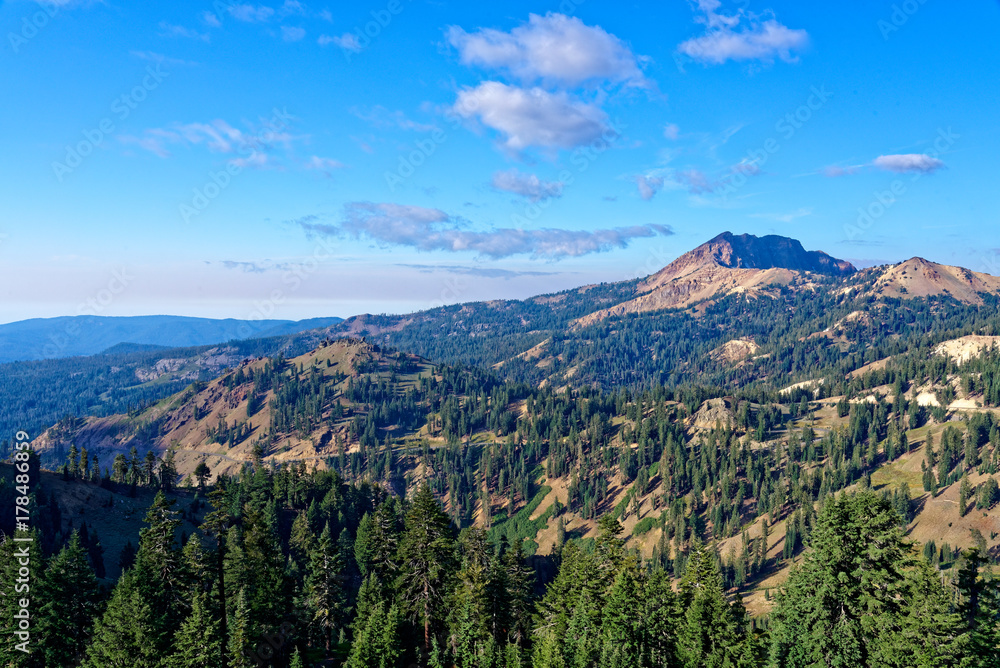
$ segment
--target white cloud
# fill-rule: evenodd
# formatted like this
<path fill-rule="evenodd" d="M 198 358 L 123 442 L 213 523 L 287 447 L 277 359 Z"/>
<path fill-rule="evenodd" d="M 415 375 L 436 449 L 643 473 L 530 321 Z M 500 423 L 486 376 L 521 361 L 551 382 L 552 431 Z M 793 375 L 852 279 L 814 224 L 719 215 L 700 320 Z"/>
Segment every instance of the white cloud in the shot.
<path fill-rule="evenodd" d="M 556 229 L 521 230 L 508 228 L 479 232 L 466 229 L 467 223 L 440 210 L 388 203 L 354 202 L 346 206 L 344 220 L 335 225 L 304 221 L 299 223 L 307 233 L 369 239 L 381 244 L 406 246 L 423 251 L 472 252 L 495 259 L 517 255 L 529 255 L 536 258 L 559 259 L 627 247 L 633 239 L 674 234 L 669 227 L 658 225 L 633 226 L 591 231 Z"/>
<path fill-rule="evenodd" d="M 562 182 L 543 181 L 535 174 L 525 174 L 516 169 L 496 172 L 493 176 L 491 184 L 495 189 L 523 196 L 533 202 L 537 202 L 547 199 L 561 196 L 564 186 Z"/>
<path fill-rule="evenodd" d="M 306 9 L 304 5 L 297 0 L 286 0 L 279 11 L 282 16 L 294 15 L 298 15 L 302 16 L 306 15 Z"/>
<path fill-rule="evenodd" d="M 165 128 L 147 129 L 142 136 L 123 135 L 118 137 L 121 143 L 135 145 L 164 158 L 170 155 L 168 147 L 173 145 L 192 146 L 205 145 L 211 152 L 226 154 L 258 152 L 279 144 L 289 150 L 295 138 L 282 128 L 265 123 L 246 131 L 235 128 L 223 120 L 216 120 L 208 123 L 173 124 Z M 248 159 L 247 165 L 262 165 L 262 157 Z"/>
<path fill-rule="evenodd" d="M 639 175 L 634 178 L 636 182 L 640 196 L 643 200 L 648 201 L 652 199 L 664 186 L 664 179 L 660 177 Z"/>
<path fill-rule="evenodd" d="M 306 34 L 305 29 L 298 27 L 282 26 L 281 28 L 283 40 L 287 42 L 295 42 L 304 38 Z"/>
<path fill-rule="evenodd" d="M 673 123 L 668 123 L 664 128 L 664 137 L 671 140 L 675 140 L 679 138 L 680 129 L 678 125 Z"/>
<path fill-rule="evenodd" d="M 237 20 L 245 22 L 266 22 L 272 18 L 275 13 L 274 9 L 263 5 L 240 4 L 233 5 L 228 8 L 230 14 Z"/>
<path fill-rule="evenodd" d="M 202 14 L 203 21 L 208 25 L 213 28 L 217 28 L 221 27 L 221 22 L 216 14 L 212 12 L 207 11 Z"/>
<path fill-rule="evenodd" d="M 806 208 L 800 208 L 794 211 L 786 213 L 765 213 L 751 214 L 750 217 L 778 221 L 776 222 L 791 223 L 797 219 L 810 216 L 814 212 L 810 206 Z"/>
<path fill-rule="evenodd" d="M 164 21 L 159 23 L 160 35 L 171 37 L 180 37 L 207 42 L 211 41 L 208 33 L 202 33 L 182 26 L 170 24 Z"/>
<path fill-rule="evenodd" d="M 410 119 L 401 111 L 392 111 L 380 105 L 369 108 L 355 107 L 349 108 L 352 114 L 378 128 L 388 128 L 397 127 L 404 130 L 422 132 L 429 132 L 437 129 L 436 125 L 421 123 Z"/>
<path fill-rule="evenodd" d="M 232 164 L 238 167 L 242 168 L 265 169 L 274 167 L 274 162 L 268 155 L 260 151 L 253 150 L 249 156 L 245 157 L 240 157 L 232 159 Z"/>
<path fill-rule="evenodd" d="M 128 135 L 122 135 L 117 138 L 122 144 L 137 146 L 162 158 L 167 158 L 171 153 L 166 149 L 162 140 L 154 136 L 139 137 Z"/>
<path fill-rule="evenodd" d="M 478 117 L 483 124 L 505 135 L 504 146 L 516 152 L 532 147 L 571 149 L 594 141 L 607 131 L 607 115 L 597 107 L 574 99 L 564 93 L 551 93 L 539 88 L 525 89 L 487 80 L 475 88 L 466 88 L 461 91 L 453 108 L 454 112 L 465 118 Z"/>
<path fill-rule="evenodd" d="M 313 155 L 304 165 L 306 169 L 328 172 L 337 169 L 345 168 L 345 165 L 339 161 L 331 158 L 326 158 Z"/>
<path fill-rule="evenodd" d="M 326 46 L 332 43 L 347 51 L 358 53 L 362 51 L 364 47 L 360 43 L 356 35 L 351 33 L 345 33 L 340 36 L 335 36 L 321 35 L 318 40 L 319 46 Z"/>
<path fill-rule="evenodd" d="M 166 65 L 179 66 L 195 66 L 197 63 L 169 57 L 159 53 L 150 51 L 130 51 L 130 54 L 140 59 Z"/>
<path fill-rule="evenodd" d="M 714 192 L 718 188 L 719 183 L 712 180 L 703 172 L 697 169 L 691 168 L 692 169 L 674 171 L 673 180 L 693 194 L 702 194 Z"/>
<path fill-rule="evenodd" d="M 527 82 L 541 80 L 572 86 L 595 80 L 605 80 L 643 86 L 644 80 L 637 58 L 623 41 L 598 26 L 587 26 L 580 19 L 556 13 L 550 13 L 544 16 L 530 14 L 528 23 L 520 25 L 508 33 L 493 29 L 482 29 L 473 33 L 468 33 L 454 25 L 448 31 L 449 42 L 458 49 L 463 64 L 508 71 L 515 77 Z"/>
<path fill-rule="evenodd" d="M 823 169 L 822 172 L 825 176 L 832 178 L 855 174 L 860 170 L 861 166 L 852 166 L 844 167 L 833 165 L 835 166 L 829 166 Z"/>
<path fill-rule="evenodd" d="M 872 164 L 879 169 L 900 173 L 909 172 L 931 173 L 944 167 L 943 161 L 925 154 L 899 154 L 897 155 L 882 155 L 875 159 Z"/>
<path fill-rule="evenodd" d="M 704 14 L 696 20 L 707 27 L 704 34 L 681 43 L 677 48 L 680 52 L 696 60 L 707 63 L 720 64 L 729 60 L 738 61 L 754 60 L 770 63 L 777 57 L 790 63 L 798 59 L 795 53 L 806 47 L 809 40 L 808 33 L 804 30 L 788 28 L 771 16 L 766 19 L 742 9 L 731 15 L 721 14 L 716 11 L 722 6 L 720 0 L 698 0 L 698 9 Z"/>

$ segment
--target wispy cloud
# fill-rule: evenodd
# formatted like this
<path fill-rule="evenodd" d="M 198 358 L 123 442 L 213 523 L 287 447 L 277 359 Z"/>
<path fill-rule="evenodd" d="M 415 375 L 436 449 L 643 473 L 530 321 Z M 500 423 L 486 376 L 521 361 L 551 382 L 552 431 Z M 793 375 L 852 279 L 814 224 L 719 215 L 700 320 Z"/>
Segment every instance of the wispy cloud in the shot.
<path fill-rule="evenodd" d="M 162 54 L 150 51 L 136 51 L 134 50 L 129 53 L 135 57 L 140 59 L 165 65 L 176 66 L 197 66 L 199 63 L 169 57 Z"/>
<path fill-rule="evenodd" d="M 766 219 L 784 223 L 793 223 L 796 219 L 810 216 L 813 212 L 812 207 L 803 207 L 791 212 L 785 213 L 762 213 L 750 214 L 750 217 L 755 218 Z"/>
<path fill-rule="evenodd" d="M 421 123 L 408 118 L 403 111 L 392 111 L 380 105 L 369 108 L 355 106 L 349 109 L 352 114 L 375 127 L 383 129 L 392 128 L 397 128 L 410 131 L 429 132 L 436 130 L 437 126 L 433 124 Z"/>
<path fill-rule="evenodd" d="M 714 192 L 720 186 L 720 182 L 712 179 L 704 172 L 698 169 L 692 168 L 675 171 L 672 176 L 674 182 L 693 194 L 705 194 Z"/>
<path fill-rule="evenodd" d="M 528 199 L 533 202 L 537 202 L 547 199 L 561 196 L 565 185 L 561 182 L 545 181 L 533 174 L 524 174 L 515 168 L 494 173 L 491 184 L 494 189 L 519 195 Z"/>
<path fill-rule="evenodd" d="M 534 230 L 510 229 L 505 228 L 482 231 L 470 231 L 468 222 L 437 209 L 386 203 L 356 202 L 346 205 L 343 219 L 337 224 L 298 221 L 306 233 L 366 239 L 382 244 L 408 247 L 423 251 L 472 252 L 495 259 L 520 255 L 555 260 L 627 247 L 633 239 L 674 234 L 670 228 L 662 225 L 647 225 L 598 230 L 571 230 L 550 228 Z"/>
<path fill-rule="evenodd" d="M 349 33 L 345 33 L 339 36 L 320 35 L 317 41 L 320 46 L 325 46 L 333 44 L 349 52 L 358 53 L 362 51 L 364 47 L 360 43 L 356 35 Z"/>
<path fill-rule="evenodd" d="M 809 37 L 805 30 L 791 29 L 778 22 L 770 11 L 761 16 L 740 8 L 733 14 L 720 13 L 721 2 L 717 0 L 698 0 L 697 5 L 701 15 L 696 20 L 707 28 L 704 34 L 681 43 L 678 47 L 678 51 L 702 63 L 721 64 L 730 61 L 758 61 L 771 64 L 777 57 L 789 63 L 798 60 L 796 53 L 808 46 Z"/>
<path fill-rule="evenodd" d="M 523 270 L 511 270 L 493 267 L 480 267 L 457 265 L 398 264 L 394 266 L 416 269 L 422 273 L 430 273 L 445 272 L 454 274 L 471 275 L 487 278 L 497 278 L 507 280 L 522 277 L 534 277 L 573 273 L 576 272 L 554 272 Z"/>
<path fill-rule="evenodd" d="M 159 24 L 160 36 L 179 37 L 206 42 L 210 42 L 210 37 L 208 33 L 203 33 L 178 25 L 174 25 L 162 20 Z"/>
<path fill-rule="evenodd" d="M 203 21 L 208 25 L 213 28 L 220 28 L 222 24 L 218 16 L 214 12 L 206 11 L 202 14 Z"/>
<path fill-rule="evenodd" d="M 262 5 L 240 4 L 228 6 L 228 11 L 232 17 L 239 21 L 251 23 L 260 23 L 269 21 L 274 16 L 275 12 L 273 8 Z"/>
<path fill-rule="evenodd" d="M 220 119 L 205 123 L 173 124 L 163 128 L 146 129 L 141 135 L 120 135 L 116 138 L 123 144 L 136 146 L 163 158 L 171 157 L 173 147 L 205 146 L 210 152 L 230 155 L 241 154 L 233 159 L 234 165 L 260 169 L 281 167 L 268 152 L 280 146 L 290 155 L 295 142 L 306 138 L 288 133 L 286 122 L 292 117 L 286 115 L 285 120 L 278 120 L 277 116 L 267 120 L 262 119 L 258 124 L 248 124 L 246 129 L 237 128 Z"/>
<path fill-rule="evenodd" d="M 332 171 L 345 168 L 344 164 L 337 160 L 330 158 L 321 157 L 314 155 L 303 164 L 306 169 L 319 171 L 324 173 L 329 176 Z"/>
<path fill-rule="evenodd" d="M 578 18 L 550 12 L 544 16 L 530 14 L 528 22 L 508 32 L 491 29 L 483 29 L 470 33 L 457 26 L 450 27 L 447 34 L 449 42 L 457 48 L 462 64 L 504 71 L 525 82 L 544 81 L 564 86 L 574 86 L 596 80 L 644 86 L 645 80 L 640 68 L 640 61 L 623 41 L 598 26 L 587 26 Z"/>
<path fill-rule="evenodd" d="M 296 42 L 302 40 L 306 35 L 306 30 L 300 27 L 286 26 L 281 26 L 282 39 L 287 42 Z"/>
<path fill-rule="evenodd" d="M 297 0 L 286 0 L 278 12 L 281 17 L 293 15 L 301 16 L 305 16 L 307 13 L 306 7 L 302 3 Z"/>
<path fill-rule="evenodd" d="M 240 271 L 246 273 L 265 273 L 269 271 L 283 270 L 290 266 L 290 263 L 280 263 L 267 259 L 262 260 L 250 261 L 238 261 L 226 260 L 218 262 L 214 262 L 208 261 L 207 264 L 219 264 L 227 269 Z"/>
<path fill-rule="evenodd" d="M 822 170 L 823 175 L 832 178 L 855 174 L 865 166 L 861 165 L 859 166 L 848 166 L 844 167 L 838 166 L 828 166 Z"/>
<path fill-rule="evenodd" d="M 674 123 L 669 123 L 665 125 L 663 134 L 666 139 L 673 140 L 677 140 L 680 133 L 680 129 L 678 125 Z"/>

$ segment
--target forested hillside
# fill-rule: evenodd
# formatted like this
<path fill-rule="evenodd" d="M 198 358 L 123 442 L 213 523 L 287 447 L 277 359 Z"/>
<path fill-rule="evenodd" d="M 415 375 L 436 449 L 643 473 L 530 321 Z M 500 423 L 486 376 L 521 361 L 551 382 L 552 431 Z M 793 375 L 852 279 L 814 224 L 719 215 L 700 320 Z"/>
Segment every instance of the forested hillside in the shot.
<path fill-rule="evenodd" d="M 812 521 L 811 545 L 776 599 L 770 619 L 752 620 L 738 596 L 729 596 L 717 552 L 693 535 L 677 572 L 641 558 L 622 544 L 622 525 L 609 515 L 600 520 L 593 543 L 570 542 L 549 558 L 526 558 L 517 542 L 495 541 L 481 528 L 458 530 L 425 485 L 404 501 L 371 484 L 349 484 L 336 472 L 307 473 L 299 465 L 270 469 L 258 465 L 217 481 L 203 515 L 199 497 L 178 500 L 161 491 L 149 505 L 136 550 L 122 557 L 123 574 L 107 592 L 94 574 L 95 552 L 75 530 L 43 560 L 41 532 L 14 534 L 28 542 L 36 591 L 33 654 L 26 655 L 3 643 L 0 656 L 4 666 L 304 666 L 308 665 L 513 667 L 758 666 L 860 665 L 867 666 L 993 666 L 1000 657 L 1000 590 L 977 550 L 960 555 L 943 573 L 913 550 L 893 502 L 869 491 L 826 499 Z M 15 580 L 14 541 L 0 543 L 4 583 Z M 0 599 L 3 620 L 14 615 L 12 596 Z M 199 517 L 197 532 L 177 534 L 191 516 Z"/>
<path fill-rule="evenodd" d="M 178 354 L 167 364 L 162 351 L 123 351 L 88 368 L 124 367 L 150 393 L 116 414 L 108 397 L 53 424 L 33 441 L 30 452 L 2 453 L 28 469 L 39 593 L 40 654 L 3 656 L 12 665 L 504 667 L 677 666 L 993 666 L 1000 657 L 1000 593 L 992 573 L 1000 552 L 1000 320 L 991 294 L 972 304 L 943 294 L 904 299 L 870 292 L 881 271 L 865 271 L 716 297 L 689 309 L 623 313 L 584 323 L 580 317 L 621 299 L 634 285 L 603 286 L 534 300 L 449 307 L 399 320 L 388 316 L 348 321 L 349 327 L 372 327 L 368 338 L 322 338 L 328 331 Z M 0 486 L 0 505 L 13 507 L 19 481 L 6 466 Z M 3 517 L 0 532 L 13 536 L 13 517 Z M 438 358 L 414 354 L 424 346 Z"/>
<path fill-rule="evenodd" d="M 314 347 L 323 337 L 318 331 L 269 338 L 231 341 L 223 345 L 180 348 L 163 348 L 152 346 L 120 345 L 96 355 L 0 364 L 0 433 L 9 435 L 21 430 L 35 435 L 66 416 L 82 417 L 136 411 L 181 390 L 195 380 L 205 381 L 217 377 L 222 371 L 248 359 L 279 354 L 297 355 Z"/>

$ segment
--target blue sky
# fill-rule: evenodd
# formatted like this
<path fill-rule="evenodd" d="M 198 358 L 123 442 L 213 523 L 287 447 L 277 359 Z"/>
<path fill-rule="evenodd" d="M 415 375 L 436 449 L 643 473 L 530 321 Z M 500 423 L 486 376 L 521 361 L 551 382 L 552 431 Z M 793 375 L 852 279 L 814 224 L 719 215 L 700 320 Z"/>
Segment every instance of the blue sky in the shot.
<path fill-rule="evenodd" d="M 954 4 L 938 1 L 818 3 L 699 0 L 623 4 L 590 1 L 483 3 L 395 0 L 340 5 L 289 1 L 137 3 L 79 0 L 46 3 L 18 0 L 0 3 L 4 146 L 0 170 L 6 193 L 0 205 L 0 321 L 81 313 L 119 315 L 164 313 L 237 318 L 284 318 L 410 311 L 458 301 L 520 297 L 591 283 L 644 276 L 722 231 L 784 234 L 862 266 L 918 256 L 1000 274 L 996 176 L 1000 2 Z"/>

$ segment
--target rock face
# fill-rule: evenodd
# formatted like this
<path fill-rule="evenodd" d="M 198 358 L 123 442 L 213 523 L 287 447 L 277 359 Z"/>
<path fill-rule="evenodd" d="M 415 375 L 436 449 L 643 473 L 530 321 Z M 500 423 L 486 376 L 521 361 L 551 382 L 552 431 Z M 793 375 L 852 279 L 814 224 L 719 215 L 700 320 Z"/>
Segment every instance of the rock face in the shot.
<path fill-rule="evenodd" d="M 735 235 L 725 232 L 680 257 L 665 268 L 647 280 L 647 284 L 654 285 L 683 276 L 694 270 L 712 266 L 733 269 L 783 269 L 802 272 L 811 272 L 835 276 L 848 276 L 857 270 L 849 262 L 836 259 L 821 251 L 806 251 L 798 240 L 774 235 L 758 237 L 749 234 Z"/>
<path fill-rule="evenodd" d="M 725 232 L 678 258 L 663 269 L 640 283 L 636 290 L 637 296 L 632 300 L 581 318 L 577 324 L 585 325 L 612 316 L 671 308 L 683 308 L 718 295 L 741 293 L 753 295 L 762 293 L 768 286 L 806 282 L 809 274 L 843 277 L 856 273 L 855 267 L 848 262 L 834 258 L 820 251 L 806 251 L 798 240 L 773 235 L 758 237 L 749 234 L 735 235 Z"/>

